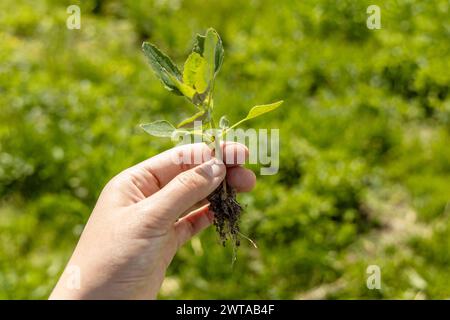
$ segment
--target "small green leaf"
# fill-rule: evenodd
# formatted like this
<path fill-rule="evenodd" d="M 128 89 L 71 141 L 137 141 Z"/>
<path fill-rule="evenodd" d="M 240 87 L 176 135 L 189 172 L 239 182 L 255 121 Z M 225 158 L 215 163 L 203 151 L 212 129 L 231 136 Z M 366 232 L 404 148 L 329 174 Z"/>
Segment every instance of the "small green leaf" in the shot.
<path fill-rule="evenodd" d="M 241 124 L 246 121 L 254 118 L 266 113 L 274 110 L 278 108 L 283 102 L 282 100 L 270 104 L 260 105 L 254 106 L 249 112 L 245 118 L 236 123 L 228 129 L 228 130 L 233 128 Z"/>
<path fill-rule="evenodd" d="M 196 120 L 201 117 L 205 114 L 205 110 L 201 110 L 192 116 L 180 122 L 177 126 L 177 128 L 179 128 L 188 124 Z"/>
<path fill-rule="evenodd" d="M 210 69 L 211 80 L 217 73 L 220 69 L 221 65 L 222 65 L 224 52 L 222 42 L 220 37 L 216 31 L 212 28 L 209 28 L 204 39 L 203 50 L 203 56 L 207 62 Z"/>
<path fill-rule="evenodd" d="M 142 46 L 143 52 L 147 57 L 150 64 L 155 74 L 162 82 L 167 89 L 178 95 L 183 95 L 179 88 L 179 83 L 182 77 L 181 73 L 175 64 L 171 61 L 169 57 L 160 51 L 157 47 L 150 43 L 144 42 Z"/>
<path fill-rule="evenodd" d="M 140 125 L 144 130 L 145 131 L 151 135 L 158 137 L 172 137 L 173 132 L 177 129 L 171 124 L 171 123 L 165 120 L 158 120 L 151 123 L 146 124 L 142 124 Z"/>
<path fill-rule="evenodd" d="M 219 35 L 213 28 L 209 28 L 206 33 L 206 35 L 197 34 L 195 43 L 193 48 L 193 52 L 195 52 L 203 56 L 207 62 L 209 67 L 209 76 L 211 77 L 216 75 L 220 69 L 223 62 L 224 52 L 222 41 Z"/>
<path fill-rule="evenodd" d="M 207 64 L 205 59 L 199 54 L 195 52 L 192 52 L 187 59 L 184 66 L 183 75 L 183 80 L 185 84 L 189 86 L 194 88 L 196 92 L 200 93 L 204 93 L 207 89 L 209 80 L 206 76 L 206 70 Z"/>
<path fill-rule="evenodd" d="M 245 120 L 248 120 L 259 116 L 263 114 L 274 110 L 278 108 L 283 102 L 282 100 L 274 103 L 263 105 L 254 106 L 249 112 Z"/>
<path fill-rule="evenodd" d="M 180 139 L 184 136 L 189 135 L 194 135 L 201 136 L 207 142 L 211 142 L 211 137 L 205 132 L 201 128 L 200 130 L 178 129 L 174 127 L 171 123 L 165 120 L 158 120 L 151 123 L 145 124 L 141 124 L 140 127 L 144 129 L 147 133 L 153 136 L 160 137 L 170 138 L 174 141 L 178 141 Z"/>

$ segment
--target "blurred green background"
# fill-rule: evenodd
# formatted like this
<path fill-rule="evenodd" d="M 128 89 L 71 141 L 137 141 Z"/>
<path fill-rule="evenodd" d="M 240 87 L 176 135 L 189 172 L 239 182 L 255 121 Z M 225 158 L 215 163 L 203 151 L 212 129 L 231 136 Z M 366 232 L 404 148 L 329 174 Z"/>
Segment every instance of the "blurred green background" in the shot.
<path fill-rule="evenodd" d="M 286 103 L 278 111 L 247 124 L 252 127 L 281 128 L 280 172 L 273 176 L 260 176 L 254 192 L 239 196 L 246 209 L 241 222 L 242 232 L 258 242 L 258 250 L 244 240 L 233 268 L 231 247 L 222 248 L 212 227 L 181 249 L 169 270 L 160 298 L 348 298 L 450 298 L 450 71 L 450 25 L 448 0 L 424 1 L 400 0 L 372 1 L 332 0 L 282 1 L 127 0 L 67 1 L 1 0 L 0 11 L 0 299 L 46 299 L 72 251 L 102 187 L 116 172 L 172 146 L 169 141 L 148 137 L 137 124 L 162 118 L 175 122 L 190 114 L 185 101 L 166 92 L 152 73 L 141 51 L 142 40 L 155 42 L 180 65 L 190 51 L 195 34 L 211 26 L 218 30 L 225 44 L 225 60 L 216 85 L 216 104 L 219 114 L 226 113 L 233 122 L 241 118 L 252 105 L 284 99 Z M 66 7 L 71 4 L 81 5 L 81 30 L 66 29 Z M 368 30 L 366 8 L 371 4 L 380 5 L 382 30 Z M 366 267 L 375 264 L 381 268 L 382 290 L 368 290 Z"/>

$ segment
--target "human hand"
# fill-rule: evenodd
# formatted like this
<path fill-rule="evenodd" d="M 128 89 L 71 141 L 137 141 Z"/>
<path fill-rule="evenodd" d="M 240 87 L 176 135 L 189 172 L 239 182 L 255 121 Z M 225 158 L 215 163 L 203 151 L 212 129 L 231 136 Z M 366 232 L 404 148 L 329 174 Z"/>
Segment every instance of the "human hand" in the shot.
<path fill-rule="evenodd" d="M 211 224 L 213 220 L 213 213 L 208 210 L 207 196 L 217 188 L 227 173 L 227 182 L 238 191 L 244 192 L 252 189 L 256 180 L 253 172 L 240 166 L 241 160 L 247 157 L 248 151 L 243 145 L 235 143 L 227 143 L 222 146 L 224 162 L 211 157 L 211 151 L 204 143 L 180 146 L 169 150 L 125 170 L 112 179 L 104 188 L 79 240 L 78 244 L 66 268 L 51 295 L 49 299 L 152 299 L 156 297 L 165 275 L 166 270 L 179 247 L 196 234 Z M 71 288 L 67 285 L 71 280 L 70 270 L 74 267 L 80 271 L 80 288 Z M 197 162 L 202 164 L 194 164 L 194 155 L 200 155 Z M 175 159 L 184 159 L 181 164 L 176 164 Z"/>

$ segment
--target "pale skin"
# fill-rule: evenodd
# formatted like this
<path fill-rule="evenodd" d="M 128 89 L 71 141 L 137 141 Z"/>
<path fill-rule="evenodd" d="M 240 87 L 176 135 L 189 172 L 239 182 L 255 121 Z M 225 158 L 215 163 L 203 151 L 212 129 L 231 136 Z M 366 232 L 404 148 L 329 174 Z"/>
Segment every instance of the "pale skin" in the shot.
<path fill-rule="evenodd" d="M 109 181 L 103 190 L 65 270 L 51 294 L 50 299 L 156 299 L 167 269 L 178 249 L 195 235 L 212 224 L 214 213 L 210 211 L 207 196 L 216 189 L 226 176 L 227 182 L 239 192 L 246 192 L 252 189 L 256 180 L 253 172 L 241 166 L 243 158 L 247 157 L 248 151 L 245 146 L 235 143 L 222 144 L 223 162 L 213 157 L 213 152 L 204 144 L 192 144 L 174 148 L 153 157 L 125 170 Z M 73 266 L 79 271 L 79 288 L 73 286 Z M 194 153 L 201 154 L 195 163 L 191 157 Z M 173 159 L 183 158 L 192 160 L 178 163 Z"/>

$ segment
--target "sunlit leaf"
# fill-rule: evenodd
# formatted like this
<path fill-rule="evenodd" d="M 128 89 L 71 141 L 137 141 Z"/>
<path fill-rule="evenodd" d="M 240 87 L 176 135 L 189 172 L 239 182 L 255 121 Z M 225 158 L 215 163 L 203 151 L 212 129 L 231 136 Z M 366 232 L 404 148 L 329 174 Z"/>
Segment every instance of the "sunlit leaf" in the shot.
<path fill-rule="evenodd" d="M 214 29 L 211 28 L 207 30 L 206 35 L 197 34 L 195 43 L 193 48 L 193 52 L 195 52 L 203 56 L 208 63 L 209 71 L 210 76 L 215 76 L 218 72 L 222 64 L 224 55 L 224 51 L 222 41 L 219 35 Z"/>
<path fill-rule="evenodd" d="M 144 130 L 145 131 L 151 135 L 158 137 L 172 137 L 172 135 L 176 129 L 171 123 L 165 120 L 158 120 L 151 123 L 146 124 L 142 124 L 140 125 Z"/>
<path fill-rule="evenodd" d="M 187 85 L 194 88 L 196 92 L 200 93 L 204 93 L 208 86 L 209 78 L 207 74 L 207 64 L 205 59 L 199 54 L 195 52 L 192 52 L 187 59 L 184 65 L 183 76 L 183 82 Z"/>
<path fill-rule="evenodd" d="M 207 31 L 204 41 L 203 48 L 203 56 L 207 62 L 210 69 L 211 77 L 212 79 L 216 75 L 222 65 L 224 52 L 222 42 L 217 32 L 214 29 L 210 28 Z"/>
<path fill-rule="evenodd" d="M 270 104 L 260 105 L 254 106 L 249 112 L 245 118 L 236 123 L 228 129 L 231 129 L 241 124 L 246 121 L 254 118 L 266 113 L 274 110 L 278 108 L 283 102 L 282 100 Z"/>
<path fill-rule="evenodd" d="M 180 95 L 184 94 L 180 91 L 178 82 L 180 82 L 182 77 L 181 73 L 175 64 L 171 60 L 168 56 L 161 52 L 157 47 L 150 43 L 144 42 L 142 48 L 144 53 L 148 59 L 149 63 L 153 70 L 155 74 L 162 82 L 166 88 L 176 94 Z"/>
<path fill-rule="evenodd" d="M 261 105 L 254 106 L 249 112 L 245 119 L 246 120 L 248 120 L 259 116 L 266 113 L 274 110 L 278 108 L 283 102 L 282 100 L 277 102 L 269 104 Z"/>

